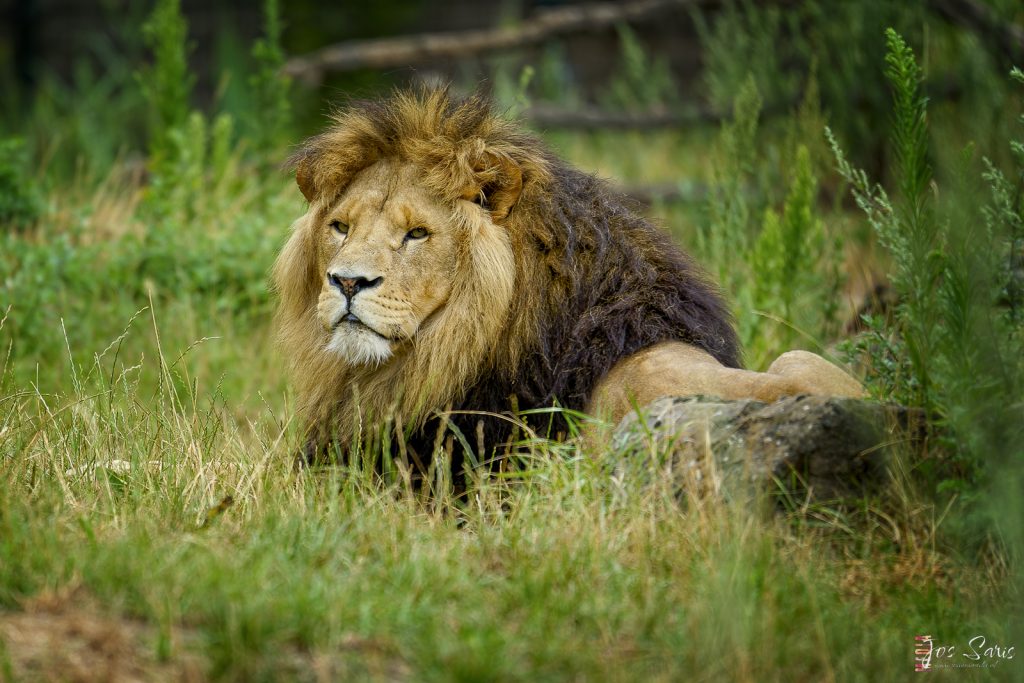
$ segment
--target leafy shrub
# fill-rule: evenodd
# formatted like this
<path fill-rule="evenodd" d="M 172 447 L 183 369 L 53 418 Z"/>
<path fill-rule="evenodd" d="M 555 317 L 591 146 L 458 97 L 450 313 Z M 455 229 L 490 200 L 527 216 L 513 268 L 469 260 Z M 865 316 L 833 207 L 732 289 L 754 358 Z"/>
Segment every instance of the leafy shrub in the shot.
<path fill-rule="evenodd" d="M 137 77 L 144 97 L 150 109 L 150 155 L 156 164 L 169 156 L 173 156 L 173 131 L 182 129 L 188 117 L 190 109 L 189 100 L 194 80 L 187 63 L 187 24 L 181 12 L 179 0 L 157 0 L 152 13 L 143 26 L 143 34 L 147 46 L 153 51 L 154 63 Z"/>
<path fill-rule="evenodd" d="M 611 80 L 602 98 L 609 107 L 630 110 L 649 110 L 673 104 L 677 98 L 675 85 L 667 63 L 663 58 L 652 57 L 632 30 L 623 24 L 617 27 L 622 57 L 620 67 Z"/>
<path fill-rule="evenodd" d="M 277 148 L 287 133 L 291 122 L 291 104 L 290 79 L 280 73 L 285 60 L 281 40 L 282 27 L 278 0 L 264 0 L 264 36 L 253 45 L 252 55 L 256 63 L 256 70 L 250 78 L 250 86 L 255 96 L 255 102 L 252 126 L 254 141 L 258 149 Z"/>
<path fill-rule="evenodd" d="M 897 164 L 897 197 L 892 198 L 847 161 L 833 135 L 828 133 L 842 176 L 851 184 L 854 195 L 893 260 L 892 283 L 901 298 L 890 325 L 877 318 L 868 319 L 872 334 L 860 348 L 874 353 L 874 389 L 882 396 L 924 408 L 936 424 L 946 427 L 943 442 L 951 457 L 938 474 L 941 487 L 976 495 L 978 484 L 1000 464 L 1020 468 L 1024 405 L 1020 400 L 1024 368 L 1020 324 L 1012 306 L 1001 306 L 1011 282 L 1001 262 L 1012 263 L 1022 221 L 1022 205 L 1003 174 L 988 161 L 985 176 L 993 191 L 993 201 L 979 212 L 968 182 L 938 207 L 929 158 L 926 98 L 922 94 L 922 75 L 910 47 L 891 29 L 886 33 L 888 46 L 886 75 L 894 92 L 892 143 Z M 1021 143 L 1010 143 L 1019 154 Z M 972 150 L 963 155 L 965 167 Z"/>
<path fill-rule="evenodd" d="M 33 224 L 40 216 L 43 206 L 41 194 L 28 169 L 26 148 L 23 141 L 15 138 L 0 140 L 0 228 L 22 228 Z"/>

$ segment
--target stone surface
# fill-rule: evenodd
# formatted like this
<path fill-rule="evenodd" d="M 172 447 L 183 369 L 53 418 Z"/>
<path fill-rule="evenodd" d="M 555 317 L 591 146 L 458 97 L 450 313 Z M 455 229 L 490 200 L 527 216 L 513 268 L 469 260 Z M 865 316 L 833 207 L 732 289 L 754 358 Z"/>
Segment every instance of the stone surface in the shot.
<path fill-rule="evenodd" d="M 816 500 L 829 500 L 861 494 L 884 479 L 892 443 L 904 433 L 911 418 L 907 409 L 865 400 L 798 395 L 767 404 L 753 400 L 727 401 L 700 397 L 662 398 L 622 420 L 613 435 L 613 451 L 624 456 L 615 466 L 623 475 L 646 468 L 669 477 L 681 492 L 711 492 L 729 497 L 753 492 L 786 493 Z"/>

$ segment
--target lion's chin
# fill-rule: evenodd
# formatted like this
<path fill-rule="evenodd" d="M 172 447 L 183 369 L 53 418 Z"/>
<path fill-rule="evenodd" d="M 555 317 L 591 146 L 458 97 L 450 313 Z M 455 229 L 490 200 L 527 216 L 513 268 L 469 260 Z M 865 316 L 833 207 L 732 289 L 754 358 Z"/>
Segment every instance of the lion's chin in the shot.
<path fill-rule="evenodd" d="M 353 365 L 380 365 L 387 361 L 392 355 L 392 342 L 367 328 L 361 328 L 353 325 L 343 324 L 334 331 L 327 345 L 327 350 L 340 356 L 349 363 Z"/>

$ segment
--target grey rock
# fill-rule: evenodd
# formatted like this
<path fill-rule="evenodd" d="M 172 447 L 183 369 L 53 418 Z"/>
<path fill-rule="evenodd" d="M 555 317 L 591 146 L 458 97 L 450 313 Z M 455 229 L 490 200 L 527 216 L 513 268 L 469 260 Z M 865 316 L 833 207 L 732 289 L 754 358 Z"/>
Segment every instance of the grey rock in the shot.
<path fill-rule="evenodd" d="M 864 400 L 815 396 L 794 396 L 768 404 L 752 400 L 726 401 L 706 397 L 662 398 L 622 420 L 613 434 L 613 451 L 618 457 L 614 465 L 619 476 L 666 477 L 682 493 L 711 492 L 728 498 L 755 493 L 783 493 L 816 500 L 831 500 L 864 494 L 885 479 L 893 441 L 901 439 L 916 418 L 905 408 Z"/>

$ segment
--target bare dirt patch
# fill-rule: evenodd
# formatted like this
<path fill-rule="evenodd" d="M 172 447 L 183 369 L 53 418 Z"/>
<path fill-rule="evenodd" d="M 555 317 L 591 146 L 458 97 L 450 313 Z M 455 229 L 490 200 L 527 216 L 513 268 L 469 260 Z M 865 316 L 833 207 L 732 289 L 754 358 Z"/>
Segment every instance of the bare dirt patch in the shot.
<path fill-rule="evenodd" d="M 113 614 L 103 609 L 81 589 L 73 585 L 57 591 L 46 592 L 24 602 L 22 612 L 0 612 L 0 683 L 11 681 L 34 681 L 72 683 L 191 683 L 208 680 L 206 662 L 199 654 L 199 636 L 185 628 L 175 628 L 169 633 L 171 655 L 163 659 L 157 655 L 161 634 L 158 627 L 145 621 Z M 260 667 L 278 679 L 322 683 L 338 680 L 404 681 L 411 679 L 410 667 L 399 656 L 393 643 L 351 635 L 345 638 L 331 651 L 312 650 L 290 645 L 260 655 Z"/>
<path fill-rule="evenodd" d="M 29 681 L 58 681 L 72 683 L 121 683 L 177 681 L 201 681 L 206 678 L 199 657 L 186 652 L 176 653 L 163 662 L 157 657 L 158 629 L 145 622 L 106 614 L 72 593 L 63 595 L 47 594 L 26 602 L 24 611 L 0 613 L 0 676 Z"/>

